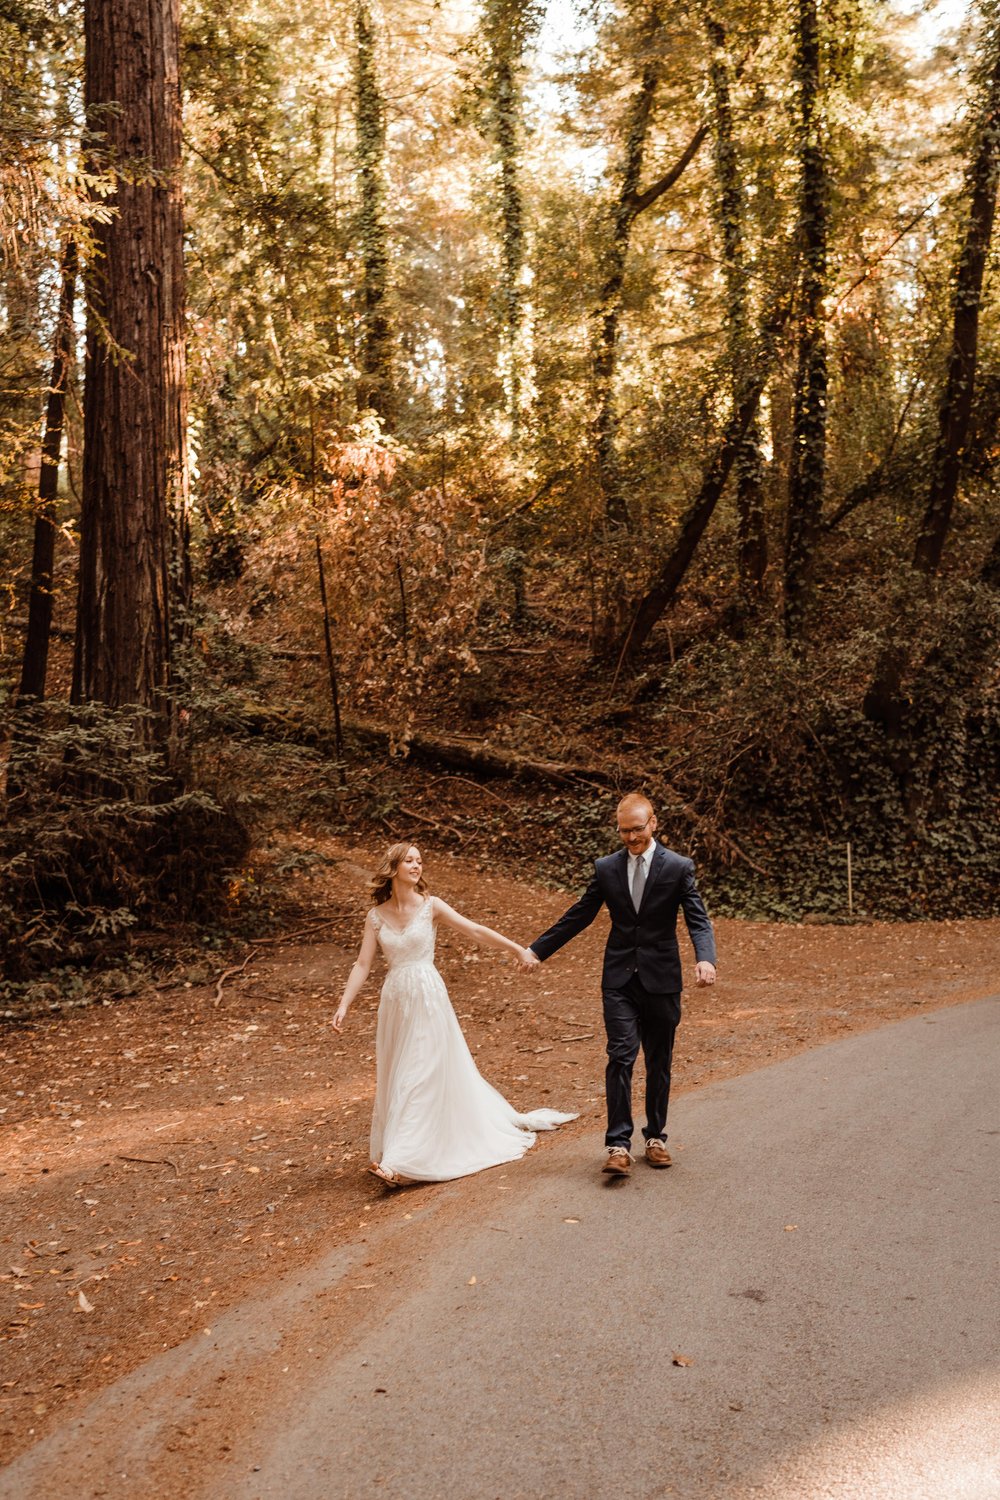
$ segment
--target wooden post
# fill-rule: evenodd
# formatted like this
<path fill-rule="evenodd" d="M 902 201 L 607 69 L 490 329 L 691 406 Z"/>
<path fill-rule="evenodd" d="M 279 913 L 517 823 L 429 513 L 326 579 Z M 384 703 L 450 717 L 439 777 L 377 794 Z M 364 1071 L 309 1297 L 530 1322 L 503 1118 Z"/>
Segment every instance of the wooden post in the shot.
<path fill-rule="evenodd" d="M 853 892 L 852 869 L 852 852 L 850 840 L 846 844 L 847 867 L 848 911 L 850 916 L 853 916 Z"/>

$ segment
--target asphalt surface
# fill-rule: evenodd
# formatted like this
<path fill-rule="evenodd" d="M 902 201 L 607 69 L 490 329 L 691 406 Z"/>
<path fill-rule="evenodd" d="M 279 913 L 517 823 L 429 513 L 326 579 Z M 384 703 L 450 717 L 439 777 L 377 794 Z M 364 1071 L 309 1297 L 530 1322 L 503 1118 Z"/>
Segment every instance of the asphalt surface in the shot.
<path fill-rule="evenodd" d="M 522 1163 L 439 1189 L 404 1193 L 381 1250 L 338 1253 L 263 1304 L 236 1310 L 215 1329 L 210 1350 L 193 1342 L 161 1356 L 100 1396 L 87 1411 L 22 1456 L 0 1479 L 2 1500 L 82 1500 L 89 1495 L 224 1500 L 361 1500 L 384 1493 L 411 1500 L 587 1500 L 676 1496 L 696 1500 L 1000 1500 L 1000 1318 L 998 1314 L 1000 999 L 909 1019 L 677 1099 L 670 1111 L 675 1167 L 656 1172 L 640 1161 L 624 1183 L 599 1178 L 600 1139 L 547 1139 Z M 347 1337 L 327 1340 L 315 1310 L 333 1285 L 369 1297 Z M 207 1391 L 238 1379 L 238 1401 L 214 1410 Z M 178 1413 L 194 1406 L 204 1422 L 182 1428 L 191 1441 L 177 1439 Z"/>

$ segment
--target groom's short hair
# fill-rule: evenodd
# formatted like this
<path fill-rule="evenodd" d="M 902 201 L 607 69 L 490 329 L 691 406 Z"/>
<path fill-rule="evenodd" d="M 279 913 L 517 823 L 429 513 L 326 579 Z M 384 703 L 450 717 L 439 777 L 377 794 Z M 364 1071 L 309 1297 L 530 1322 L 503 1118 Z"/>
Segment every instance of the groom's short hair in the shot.
<path fill-rule="evenodd" d="M 647 818 L 653 816 L 656 811 L 646 795 L 639 792 L 630 792 L 620 799 L 615 814 L 620 814 L 624 809 L 629 808 L 641 809 L 646 812 Z"/>

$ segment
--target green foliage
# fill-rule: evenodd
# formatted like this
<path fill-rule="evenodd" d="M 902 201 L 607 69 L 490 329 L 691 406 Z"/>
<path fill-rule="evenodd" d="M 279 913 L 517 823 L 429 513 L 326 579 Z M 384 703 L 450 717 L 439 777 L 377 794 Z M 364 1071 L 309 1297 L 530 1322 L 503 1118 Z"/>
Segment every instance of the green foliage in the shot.
<path fill-rule="evenodd" d="M 701 854 L 715 910 L 756 918 L 847 917 L 847 843 L 852 845 L 854 911 L 882 918 L 935 918 L 996 914 L 1000 908 L 995 876 L 1000 859 L 1000 702 L 994 674 L 968 671 L 968 597 L 952 599 L 942 624 L 956 646 L 925 673 L 900 735 L 890 737 L 863 717 L 858 703 L 868 655 L 855 649 L 832 654 L 824 672 L 793 658 L 779 638 L 762 635 L 740 643 L 724 640 L 692 647 L 660 681 L 650 719 L 665 729 L 662 798 L 667 822 L 678 803 L 710 811 L 699 827 L 681 814 L 685 841 Z M 980 590 L 975 606 L 977 635 L 995 648 L 1000 622 L 996 599 Z M 678 722 L 697 711 L 696 727 L 684 734 Z M 979 665 L 991 659 L 988 644 Z"/>
<path fill-rule="evenodd" d="M 60 705 L 23 706 L 10 721 L 7 817 L 0 830 L 0 938 L 3 948 L 3 979 L 25 980 L 47 967 L 84 964 L 127 943 L 132 926 L 204 919 L 225 908 L 229 877 L 248 849 L 247 828 L 236 816 L 202 791 L 179 791 L 159 752 L 144 746 L 132 711 L 111 712 L 94 705 L 72 710 Z"/>

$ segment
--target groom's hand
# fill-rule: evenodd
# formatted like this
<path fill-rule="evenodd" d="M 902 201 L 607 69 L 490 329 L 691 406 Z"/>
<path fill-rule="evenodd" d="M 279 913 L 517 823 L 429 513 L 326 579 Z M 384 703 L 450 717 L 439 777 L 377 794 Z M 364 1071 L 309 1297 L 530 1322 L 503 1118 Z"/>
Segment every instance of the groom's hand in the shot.
<path fill-rule="evenodd" d="M 537 955 L 529 948 L 524 949 L 524 955 L 518 967 L 522 973 L 529 973 L 540 967 L 541 961 Z"/>
<path fill-rule="evenodd" d="M 713 985 L 716 981 L 716 969 L 714 965 L 707 961 L 700 961 L 696 964 L 695 971 L 696 983 L 700 987 Z"/>

